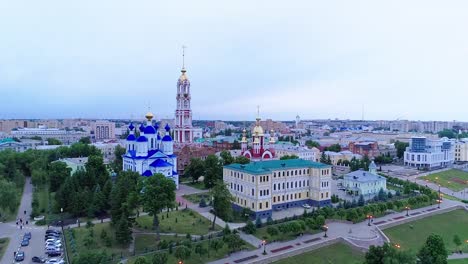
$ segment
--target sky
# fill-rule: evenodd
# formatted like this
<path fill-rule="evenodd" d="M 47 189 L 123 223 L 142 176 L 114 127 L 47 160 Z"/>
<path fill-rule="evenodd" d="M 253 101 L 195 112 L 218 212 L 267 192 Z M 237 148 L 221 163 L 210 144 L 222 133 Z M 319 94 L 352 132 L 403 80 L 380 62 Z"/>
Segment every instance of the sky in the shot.
<path fill-rule="evenodd" d="M 316 1 L 310 0 L 298 1 L 255 0 L 218 1 L 92 0 L 69 1 L 57 0 L 29 1 L 0 1 L 0 118 L 142 118 L 150 107 L 157 118 L 173 117 L 176 103 L 176 84 L 182 64 L 182 45 L 186 46 L 185 63 L 191 84 L 193 119 L 254 120 L 258 104 L 262 119 L 292 120 L 298 115 L 303 119 L 339 118 L 344 119 L 372 119 L 449 120 L 468 121 L 468 15 L 468 2 L 463 0 L 435 1 L 374 1 Z"/>

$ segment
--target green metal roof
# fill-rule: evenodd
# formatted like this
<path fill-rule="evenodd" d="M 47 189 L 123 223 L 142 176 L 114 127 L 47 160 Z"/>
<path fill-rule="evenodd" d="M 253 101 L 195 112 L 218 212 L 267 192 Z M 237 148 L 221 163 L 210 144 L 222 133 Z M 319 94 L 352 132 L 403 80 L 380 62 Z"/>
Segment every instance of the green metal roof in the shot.
<path fill-rule="evenodd" d="M 280 170 L 298 168 L 330 168 L 332 166 L 321 163 L 300 159 L 291 159 L 287 160 L 280 160 L 260 161 L 256 161 L 258 162 L 252 161 L 251 163 L 243 165 L 235 163 L 229 165 L 223 167 L 225 168 L 232 169 L 249 173 L 254 174 L 263 174 L 268 173 L 275 170 Z"/>
<path fill-rule="evenodd" d="M 0 139 L 0 144 L 3 143 L 17 142 L 13 139 L 11 138 L 6 138 L 1 140 Z"/>

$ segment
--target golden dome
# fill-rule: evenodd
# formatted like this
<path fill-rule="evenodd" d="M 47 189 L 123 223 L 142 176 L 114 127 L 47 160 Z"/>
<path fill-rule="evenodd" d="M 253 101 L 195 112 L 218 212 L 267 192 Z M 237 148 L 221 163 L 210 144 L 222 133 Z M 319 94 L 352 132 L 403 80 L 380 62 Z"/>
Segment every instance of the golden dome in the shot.
<path fill-rule="evenodd" d="M 256 125 L 253 130 L 253 134 L 258 135 L 263 135 L 264 133 L 263 129 L 260 125 Z"/>
<path fill-rule="evenodd" d="M 146 119 L 148 119 L 150 122 L 152 118 L 153 119 L 154 116 L 153 113 L 149 112 L 145 115 Z"/>
<path fill-rule="evenodd" d="M 179 77 L 179 81 L 183 81 L 188 80 L 188 78 L 186 74 L 185 75 L 186 71 L 185 68 L 182 68 L 181 72 L 182 72 L 181 76 Z"/>

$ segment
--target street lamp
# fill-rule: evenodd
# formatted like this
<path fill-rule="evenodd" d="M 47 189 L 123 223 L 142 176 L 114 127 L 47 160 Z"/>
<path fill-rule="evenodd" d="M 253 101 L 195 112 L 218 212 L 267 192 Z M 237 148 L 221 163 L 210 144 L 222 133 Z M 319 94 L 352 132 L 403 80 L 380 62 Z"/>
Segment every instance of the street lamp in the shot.
<path fill-rule="evenodd" d="M 441 185 L 439 183 L 438 188 L 439 199 L 438 202 L 438 207 L 440 210 L 441 197 L 441 193 L 440 189 Z"/>
<path fill-rule="evenodd" d="M 401 248 L 400 244 L 395 244 L 395 247 L 399 249 Z"/>
<path fill-rule="evenodd" d="M 324 224 L 323 229 L 325 232 L 324 236 L 325 238 L 329 236 L 327 236 L 328 227 L 329 226 L 325 225 Z"/>
<path fill-rule="evenodd" d="M 406 211 L 406 216 L 409 216 L 409 211 L 410 207 L 408 206 L 405 207 Z"/>
<path fill-rule="evenodd" d="M 367 215 L 368 221 L 368 226 L 371 226 L 371 219 L 374 217 L 371 215 Z"/>
<path fill-rule="evenodd" d="M 263 255 L 264 255 L 268 254 L 266 252 L 266 240 L 263 240 L 262 242 L 264 251 L 263 249 Z"/>
<path fill-rule="evenodd" d="M 183 264 L 183 262 L 184 261 L 180 260 L 179 259 L 178 264 Z"/>

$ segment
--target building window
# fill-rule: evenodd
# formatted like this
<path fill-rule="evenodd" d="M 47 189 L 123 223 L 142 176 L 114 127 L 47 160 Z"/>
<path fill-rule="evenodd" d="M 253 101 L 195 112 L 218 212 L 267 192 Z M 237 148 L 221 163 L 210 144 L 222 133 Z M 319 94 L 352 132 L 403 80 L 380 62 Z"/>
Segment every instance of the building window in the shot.
<path fill-rule="evenodd" d="M 262 209 L 262 202 L 260 202 L 259 205 L 259 209 Z"/>
<path fill-rule="evenodd" d="M 274 188 L 273 188 L 275 192 L 276 188 L 276 184 L 273 185 Z"/>
<path fill-rule="evenodd" d="M 328 192 L 326 192 L 326 198 L 328 198 Z"/>
<path fill-rule="evenodd" d="M 254 176 L 252 176 L 252 182 L 254 182 Z"/>
<path fill-rule="evenodd" d="M 321 199 L 323 199 L 323 193 L 321 193 Z"/>
<path fill-rule="evenodd" d="M 274 195 L 273 199 L 273 202 L 276 202 L 276 197 Z"/>
<path fill-rule="evenodd" d="M 253 202 L 251 206 L 252 208 L 253 210 L 254 208 L 254 204 Z"/>
<path fill-rule="evenodd" d="M 265 206 L 266 210 L 269 206 L 269 203 L 267 201 Z"/>
<path fill-rule="evenodd" d="M 254 196 L 254 189 L 252 189 L 251 192 L 252 196 Z"/>

